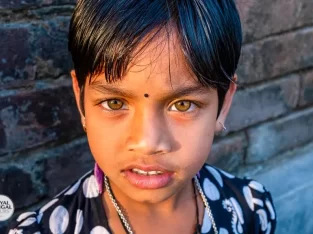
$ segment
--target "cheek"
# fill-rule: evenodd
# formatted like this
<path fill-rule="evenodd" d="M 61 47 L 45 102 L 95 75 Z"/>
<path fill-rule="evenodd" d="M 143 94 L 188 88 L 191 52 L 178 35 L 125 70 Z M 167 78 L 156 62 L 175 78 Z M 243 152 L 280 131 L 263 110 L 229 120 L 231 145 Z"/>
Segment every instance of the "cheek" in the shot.
<path fill-rule="evenodd" d="M 175 135 L 180 137 L 178 139 L 182 147 L 178 153 L 178 157 L 180 162 L 181 169 L 186 169 L 194 173 L 201 168 L 206 161 L 208 157 L 210 151 L 214 136 L 215 124 L 215 119 L 210 120 L 210 118 L 204 118 L 203 121 L 200 121 L 184 129 L 179 132 Z"/>
<path fill-rule="evenodd" d="M 122 148 L 123 136 L 123 130 L 121 125 L 113 124 L 109 121 L 105 121 L 101 114 L 90 111 L 86 108 L 86 115 L 87 137 L 88 141 L 91 152 L 94 158 L 99 165 L 111 165 L 115 163 L 116 157 L 119 153 Z"/>

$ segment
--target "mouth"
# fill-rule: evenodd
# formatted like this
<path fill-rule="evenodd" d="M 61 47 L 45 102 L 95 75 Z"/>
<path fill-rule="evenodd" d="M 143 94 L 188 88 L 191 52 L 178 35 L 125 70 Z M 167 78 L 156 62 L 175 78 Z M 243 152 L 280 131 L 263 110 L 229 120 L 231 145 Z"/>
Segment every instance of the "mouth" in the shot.
<path fill-rule="evenodd" d="M 136 168 L 131 169 L 132 172 L 137 174 L 139 175 L 152 176 L 156 175 L 160 175 L 164 173 L 163 171 L 155 170 L 150 171 L 146 171 Z"/>
<path fill-rule="evenodd" d="M 152 166 L 134 165 L 126 168 L 122 172 L 129 183 L 135 187 L 141 189 L 159 189 L 165 187 L 172 181 L 174 172 L 169 171 L 161 167 L 157 166 Z"/>

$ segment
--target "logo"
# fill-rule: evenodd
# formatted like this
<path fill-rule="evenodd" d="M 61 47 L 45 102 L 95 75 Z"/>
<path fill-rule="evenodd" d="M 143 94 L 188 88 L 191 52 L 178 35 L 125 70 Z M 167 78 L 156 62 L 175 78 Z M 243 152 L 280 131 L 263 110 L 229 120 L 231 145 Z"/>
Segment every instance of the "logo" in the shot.
<path fill-rule="evenodd" d="M 4 195 L 0 195 L 0 221 L 5 221 L 7 220 L 13 215 L 14 211 L 14 205 L 11 199 L 8 197 Z"/>

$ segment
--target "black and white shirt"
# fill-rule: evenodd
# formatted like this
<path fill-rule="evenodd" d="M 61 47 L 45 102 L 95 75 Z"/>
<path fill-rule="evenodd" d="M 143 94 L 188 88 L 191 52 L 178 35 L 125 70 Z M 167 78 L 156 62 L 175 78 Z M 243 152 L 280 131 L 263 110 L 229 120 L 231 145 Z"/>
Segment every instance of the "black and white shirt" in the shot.
<path fill-rule="evenodd" d="M 264 186 L 256 181 L 245 178 L 240 179 L 226 172 L 209 165 L 204 165 L 200 172 L 200 184 L 209 203 L 216 223 L 219 234 L 274 234 L 276 223 L 276 215 L 271 196 Z M 104 209 L 93 169 L 69 186 L 45 205 L 36 211 L 23 213 L 16 220 L 12 220 L 7 233 L 12 234 L 104 234 L 111 233 L 110 229 Z M 206 212 L 205 211 L 202 224 L 201 233 L 210 234 L 214 234 L 212 224 Z"/>

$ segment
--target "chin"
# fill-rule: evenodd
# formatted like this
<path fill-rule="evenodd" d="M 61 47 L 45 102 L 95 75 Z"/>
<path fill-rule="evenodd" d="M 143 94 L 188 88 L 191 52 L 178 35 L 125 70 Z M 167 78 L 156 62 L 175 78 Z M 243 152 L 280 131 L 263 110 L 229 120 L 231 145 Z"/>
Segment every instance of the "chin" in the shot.
<path fill-rule="evenodd" d="M 131 183 L 124 177 L 120 180 L 118 180 L 119 184 L 111 185 L 115 187 L 113 187 L 113 191 L 118 199 L 119 196 L 125 196 L 132 200 L 136 202 L 141 203 L 155 204 L 163 202 L 167 200 L 173 196 L 179 191 L 182 186 L 179 186 L 179 183 L 173 179 L 172 178 L 171 182 L 159 188 L 144 188 L 143 189 L 141 185 L 136 186 Z"/>
<path fill-rule="evenodd" d="M 124 191 L 129 193 L 126 194 L 126 195 L 133 200 L 139 203 L 154 204 L 162 203 L 163 202 L 169 199 L 176 194 L 177 190 L 175 191 L 174 189 L 170 188 L 163 188 L 161 189 L 141 190 L 135 189 L 135 192 L 133 189 L 130 191 Z"/>

